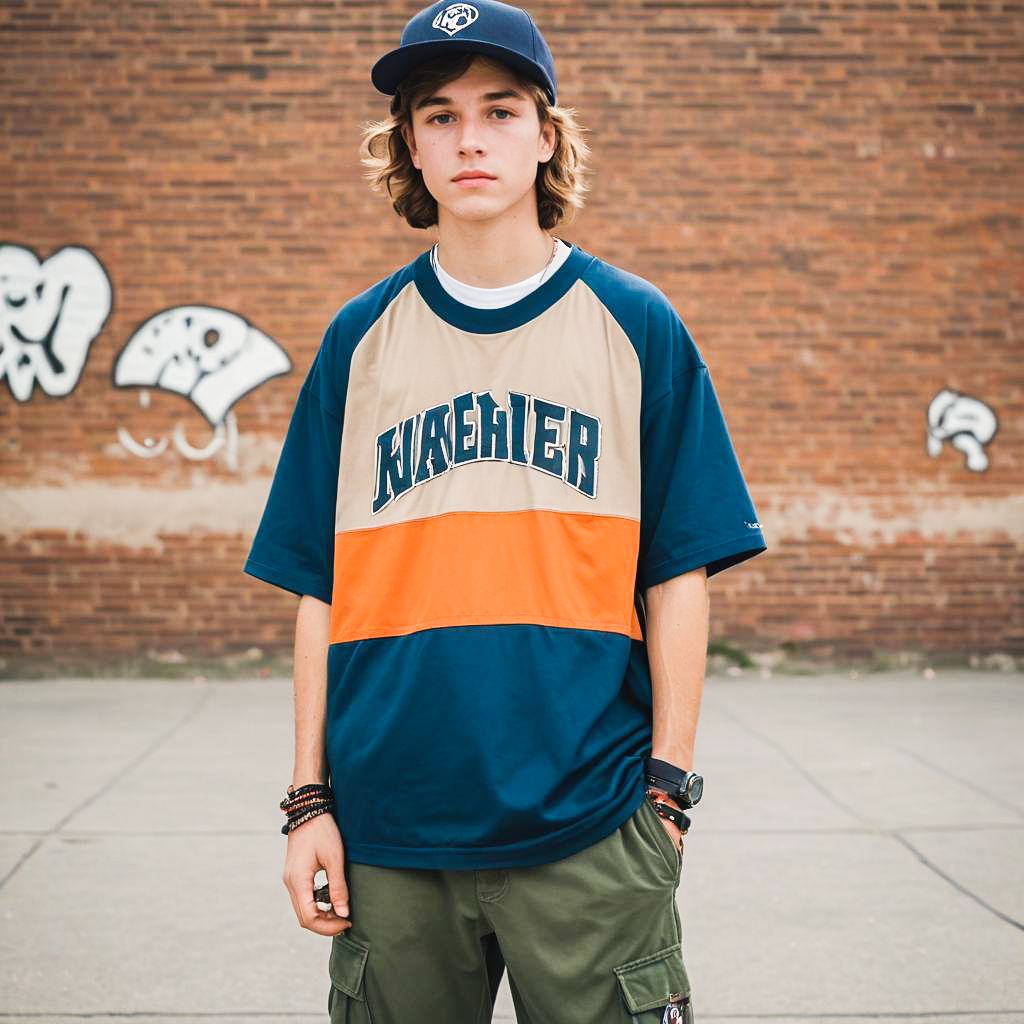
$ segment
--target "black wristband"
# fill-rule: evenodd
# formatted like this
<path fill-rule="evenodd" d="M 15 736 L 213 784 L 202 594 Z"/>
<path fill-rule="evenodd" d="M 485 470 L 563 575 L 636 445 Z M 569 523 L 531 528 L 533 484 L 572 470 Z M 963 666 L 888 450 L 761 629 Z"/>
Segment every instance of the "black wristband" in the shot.
<path fill-rule="evenodd" d="M 687 834 L 692 820 L 681 810 L 672 805 L 661 801 L 653 800 L 653 805 L 657 813 L 662 817 L 671 820 L 680 830 L 681 834 Z"/>

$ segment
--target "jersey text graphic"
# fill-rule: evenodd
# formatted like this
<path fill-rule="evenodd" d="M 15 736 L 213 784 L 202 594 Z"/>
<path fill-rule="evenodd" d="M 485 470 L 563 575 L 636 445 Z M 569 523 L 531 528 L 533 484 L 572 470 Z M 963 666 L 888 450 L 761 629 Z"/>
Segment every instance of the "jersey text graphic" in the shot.
<path fill-rule="evenodd" d="M 508 391 L 507 409 L 497 405 L 490 391 L 468 391 L 454 397 L 450 403 L 430 407 L 389 427 L 376 437 L 376 485 L 371 512 L 376 514 L 412 488 L 425 483 L 461 465 L 483 460 L 517 463 L 556 477 L 586 496 L 596 498 L 598 462 L 601 451 L 601 419 L 577 409 L 523 393 Z"/>

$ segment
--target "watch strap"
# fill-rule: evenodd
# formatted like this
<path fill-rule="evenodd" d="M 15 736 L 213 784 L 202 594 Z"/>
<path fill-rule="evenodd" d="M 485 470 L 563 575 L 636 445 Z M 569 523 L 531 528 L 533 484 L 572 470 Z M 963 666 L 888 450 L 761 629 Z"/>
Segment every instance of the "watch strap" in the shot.
<path fill-rule="evenodd" d="M 690 771 L 685 771 L 668 762 L 648 756 L 644 762 L 644 769 L 646 784 L 663 790 L 685 808 L 693 808 L 693 803 L 685 786 L 688 777 L 697 773 Z"/>

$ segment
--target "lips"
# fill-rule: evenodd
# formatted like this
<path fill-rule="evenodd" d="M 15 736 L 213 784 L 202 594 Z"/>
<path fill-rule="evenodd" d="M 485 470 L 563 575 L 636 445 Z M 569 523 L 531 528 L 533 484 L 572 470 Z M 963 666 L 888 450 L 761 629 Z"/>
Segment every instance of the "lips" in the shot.
<path fill-rule="evenodd" d="M 474 171 L 461 173 L 453 179 L 454 181 L 473 180 L 493 180 L 494 176 L 481 172 L 475 172 Z"/>

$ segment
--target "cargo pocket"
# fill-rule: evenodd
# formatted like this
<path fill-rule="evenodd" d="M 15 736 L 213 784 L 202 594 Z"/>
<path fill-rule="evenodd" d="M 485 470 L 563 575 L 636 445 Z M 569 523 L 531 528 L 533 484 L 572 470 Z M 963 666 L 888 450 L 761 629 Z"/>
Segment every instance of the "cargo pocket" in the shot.
<path fill-rule="evenodd" d="M 370 948 L 340 933 L 333 937 L 329 965 L 331 984 L 328 1000 L 328 1008 L 331 1024 L 372 1024 L 364 986 L 366 963 Z"/>
<path fill-rule="evenodd" d="M 691 1024 L 693 1019 L 690 1001 L 690 985 L 681 954 L 680 942 L 669 947 L 614 968 L 623 1001 L 633 1021 L 641 1021 L 647 1024 L 659 1024 L 663 1021 L 684 1024 Z"/>

